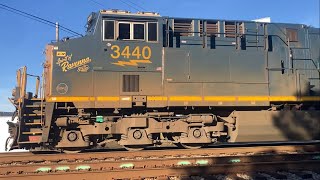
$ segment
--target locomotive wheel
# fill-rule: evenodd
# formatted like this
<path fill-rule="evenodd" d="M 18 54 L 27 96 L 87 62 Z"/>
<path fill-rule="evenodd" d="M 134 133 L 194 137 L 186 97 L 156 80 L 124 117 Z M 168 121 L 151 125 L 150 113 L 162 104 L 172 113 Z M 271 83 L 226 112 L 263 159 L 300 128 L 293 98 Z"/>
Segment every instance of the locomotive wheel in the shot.
<path fill-rule="evenodd" d="M 143 146 L 135 145 L 124 145 L 124 148 L 128 151 L 140 151 L 144 149 L 144 147 Z"/>
<path fill-rule="evenodd" d="M 12 145 L 14 140 L 13 139 L 11 136 L 7 138 L 5 144 L 5 151 L 7 151 L 11 150 Z"/>
<path fill-rule="evenodd" d="M 177 144 L 181 147 L 187 149 L 199 149 L 204 145 L 200 144 L 187 144 L 179 143 L 181 144 Z"/>
<path fill-rule="evenodd" d="M 83 150 L 82 149 L 74 148 L 66 148 L 61 150 L 63 151 L 61 152 L 68 154 L 74 154 L 79 153 Z"/>

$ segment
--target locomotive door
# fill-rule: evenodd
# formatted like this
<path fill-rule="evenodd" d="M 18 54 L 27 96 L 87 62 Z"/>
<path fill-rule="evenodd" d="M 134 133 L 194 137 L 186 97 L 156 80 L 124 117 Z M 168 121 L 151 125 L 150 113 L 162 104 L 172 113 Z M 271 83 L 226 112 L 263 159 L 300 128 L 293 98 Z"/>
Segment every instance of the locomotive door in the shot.
<path fill-rule="evenodd" d="M 190 72 L 191 68 L 190 65 L 191 61 L 190 52 L 185 50 L 168 48 L 165 55 L 166 59 L 165 64 L 165 76 L 164 80 L 168 82 L 188 82 L 191 76 Z"/>

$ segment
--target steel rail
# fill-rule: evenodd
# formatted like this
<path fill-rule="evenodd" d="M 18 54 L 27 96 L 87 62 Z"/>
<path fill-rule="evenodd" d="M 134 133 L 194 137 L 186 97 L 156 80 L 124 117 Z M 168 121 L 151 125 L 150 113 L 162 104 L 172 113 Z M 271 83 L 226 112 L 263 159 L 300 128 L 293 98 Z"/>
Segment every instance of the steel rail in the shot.
<path fill-rule="evenodd" d="M 51 179 L 59 177 L 70 177 L 75 176 L 82 179 L 89 174 L 91 174 L 91 178 L 99 176 L 103 174 L 105 179 L 114 179 L 137 178 L 141 179 L 148 178 L 157 178 L 163 176 L 187 176 L 196 175 L 230 173 L 241 172 L 252 173 L 260 171 L 295 170 L 318 170 L 320 162 L 320 153 L 278 154 L 271 154 L 275 152 L 270 152 L 269 154 L 255 155 L 228 156 L 216 157 L 203 157 L 199 156 L 193 157 L 169 158 L 151 157 L 147 159 L 142 159 L 130 160 L 126 159 L 119 161 L 112 161 L 102 162 L 93 160 L 89 162 L 78 161 L 61 163 L 57 162 L 51 165 L 43 164 L 33 164 L 4 167 L 0 167 L 1 178 L 28 179 L 26 178 L 38 179 L 42 178 Z M 7 173 L 3 171 L 7 169 Z"/>
<path fill-rule="evenodd" d="M 57 161 L 75 159 L 83 160 L 90 159 L 119 159 L 128 158 L 126 159 L 149 157 L 167 157 L 165 156 L 175 157 L 201 155 L 222 156 L 236 154 L 240 155 L 243 154 L 249 154 L 269 152 L 294 152 L 300 151 L 313 152 L 320 149 L 320 145 L 317 144 L 313 145 L 288 145 L 266 146 L 235 147 L 233 146 L 220 147 L 216 148 L 215 147 L 198 149 L 171 149 L 155 150 L 133 151 L 120 151 L 98 152 L 91 152 L 71 154 L 34 154 L 29 152 L 13 153 L 0 153 L 0 164 L 6 164 L 20 162 L 28 162 L 35 161 L 33 162 L 50 161 Z"/>

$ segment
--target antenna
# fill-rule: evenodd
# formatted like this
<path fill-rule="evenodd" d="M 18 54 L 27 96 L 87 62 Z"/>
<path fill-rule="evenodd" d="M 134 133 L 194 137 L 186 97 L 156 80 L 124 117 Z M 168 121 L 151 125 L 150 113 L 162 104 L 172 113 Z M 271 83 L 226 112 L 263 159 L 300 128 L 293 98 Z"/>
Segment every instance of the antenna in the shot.
<path fill-rule="evenodd" d="M 56 22 L 56 40 L 58 43 L 59 39 L 59 24 L 60 23 Z"/>

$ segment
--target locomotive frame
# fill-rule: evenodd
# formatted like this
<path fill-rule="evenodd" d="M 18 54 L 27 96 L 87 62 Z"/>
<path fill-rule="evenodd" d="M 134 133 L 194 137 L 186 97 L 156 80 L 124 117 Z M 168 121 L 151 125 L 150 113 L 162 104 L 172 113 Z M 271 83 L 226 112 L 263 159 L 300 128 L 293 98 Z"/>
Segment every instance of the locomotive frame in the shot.
<path fill-rule="evenodd" d="M 162 146 L 173 144 L 187 148 L 197 148 L 219 142 L 250 142 L 273 141 L 314 140 L 319 138 L 320 86 L 319 54 L 320 38 L 318 29 L 298 24 L 262 23 L 246 21 L 195 19 L 163 17 L 156 13 L 134 13 L 116 10 L 102 10 L 89 16 L 87 22 L 87 33 L 84 37 L 61 40 L 47 45 L 42 85 L 38 77 L 35 95 L 26 92 L 27 73 L 25 67 L 17 72 L 17 85 L 11 99 L 17 110 L 13 118 L 18 117 L 18 123 L 9 122 L 10 139 L 14 140 L 9 149 L 22 148 L 36 151 L 43 150 L 53 150 L 76 151 L 95 148 L 108 148 L 114 142 L 130 150 L 138 150 L 151 146 Z M 306 121 L 314 127 L 303 131 L 302 136 L 293 136 L 283 132 L 283 128 L 289 128 L 288 122 Z M 39 87 L 41 92 L 38 98 Z"/>

